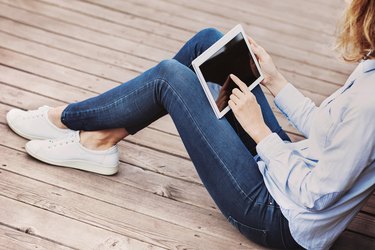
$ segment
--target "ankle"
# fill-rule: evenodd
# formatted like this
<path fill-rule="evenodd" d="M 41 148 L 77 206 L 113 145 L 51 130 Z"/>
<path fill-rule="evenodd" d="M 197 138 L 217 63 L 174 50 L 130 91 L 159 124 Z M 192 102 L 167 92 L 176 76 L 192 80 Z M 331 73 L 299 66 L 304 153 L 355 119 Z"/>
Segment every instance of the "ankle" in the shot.
<path fill-rule="evenodd" d="M 61 116 L 63 111 L 66 107 L 66 105 L 64 106 L 57 107 L 55 108 L 51 108 L 48 112 L 48 118 L 51 122 L 53 124 L 57 127 L 63 129 L 67 129 L 67 128 L 61 121 Z"/>
<path fill-rule="evenodd" d="M 99 131 L 81 131 L 80 134 L 80 141 L 81 145 L 88 149 L 93 150 L 106 150 L 110 148 L 116 144 L 112 139 L 107 132 Z"/>

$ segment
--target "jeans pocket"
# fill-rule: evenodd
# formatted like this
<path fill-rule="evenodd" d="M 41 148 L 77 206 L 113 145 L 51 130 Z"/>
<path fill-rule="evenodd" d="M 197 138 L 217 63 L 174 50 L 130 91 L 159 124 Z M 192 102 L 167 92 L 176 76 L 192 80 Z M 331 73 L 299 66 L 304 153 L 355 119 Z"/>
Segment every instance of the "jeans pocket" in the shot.
<path fill-rule="evenodd" d="M 254 242 L 264 246 L 268 246 L 267 241 L 267 235 L 268 231 L 267 230 L 257 229 L 246 225 L 234 219 L 233 217 L 229 216 L 228 219 L 229 222 L 240 231 L 240 233 L 244 235 L 247 238 Z"/>

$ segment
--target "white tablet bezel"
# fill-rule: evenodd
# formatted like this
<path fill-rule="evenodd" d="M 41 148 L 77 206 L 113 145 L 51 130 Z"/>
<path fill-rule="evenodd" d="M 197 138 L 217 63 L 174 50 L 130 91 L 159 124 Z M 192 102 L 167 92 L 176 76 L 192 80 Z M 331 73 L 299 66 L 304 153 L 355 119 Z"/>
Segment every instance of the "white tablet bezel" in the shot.
<path fill-rule="evenodd" d="M 258 71 L 261 76 L 248 86 L 249 90 L 251 90 L 261 82 L 265 78 L 260 68 L 258 61 L 251 48 L 247 37 L 241 25 L 238 24 L 215 43 L 192 62 L 192 65 L 203 88 L 209 100 L 210 104 L 214 111 L 218 119 L 222 118 L 230 109 L 228 105 L 221 111 L 219 111 L 213 96 L 209 89 L 208 85 L 200 69 L 200 66 L 236 36 L 241 33 L 244 39 L 252 57 L 253 57 L 255 63 Z"/>

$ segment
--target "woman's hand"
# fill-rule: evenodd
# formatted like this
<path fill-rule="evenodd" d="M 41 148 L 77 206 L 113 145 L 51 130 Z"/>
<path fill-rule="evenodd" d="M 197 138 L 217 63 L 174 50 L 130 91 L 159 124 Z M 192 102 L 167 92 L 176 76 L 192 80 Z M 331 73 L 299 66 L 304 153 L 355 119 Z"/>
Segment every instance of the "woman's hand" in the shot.
<path fill-rule="evenodd" d="M 253 139 L 257 143 L 272 133 L 265 123 L 263 118 L 261 109 L 255 97 L 248 88 L 246 84 L 240 80 L 237 76 L 231 74 L 230 76 L 232 80 L 236 83 L 239 88 L 234 88 L 231 95 L 228 104 L 232 110 L 236 118 L 244 129 Z"/>
<path fill-rule="evenodd" d="M 259 62 L 262 71 L 264 75 L 264 80 L 260 83 L 264 86 L 271 91 L 271 93 L 275 96 L 279 93 L 284 86 L 288 83 L 284 76 L 278 71 L 270 55 L 260 46 L 255 42 L 252 38 L 248 37 L 251 47 Z"/>

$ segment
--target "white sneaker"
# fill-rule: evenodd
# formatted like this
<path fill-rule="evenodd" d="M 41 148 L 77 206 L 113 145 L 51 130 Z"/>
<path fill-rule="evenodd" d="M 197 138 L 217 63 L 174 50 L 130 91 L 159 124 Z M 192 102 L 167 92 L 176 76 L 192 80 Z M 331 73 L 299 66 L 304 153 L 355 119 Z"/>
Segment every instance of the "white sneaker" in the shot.
<path fill-rule="evenodd" d="M 47 106 L 43 106 L 36 110 L 29 111 L 25 111 L 18 109 L 12 109 L 8 112 L 6 116 L 7 122 L 9 126 L 14 132 L 23 137 L 31 140 L 34 139 L 41 139 L 39 140 L 48 139 L 54 139 L 63 136 L 68 135 L 66 134 L 73 131 L 69 129 L 62 129 L 55 126 L 48 118 L 48 110 L 51 108 Z"/>
<path fill-rule="evenodd" d="M 73 168 L 106 175 L 111 175 L 118 172 L 119 156 L 117 145 L 106 150 L 100 151 L 91 150 L 86 148 L 80 144 L 79 130 L 71 133 L 66 136 L 58 139 L 42 140 L 33 140 L 26 143 L 25 149 L 30 155 L 39 160 L 53 165 Z"/>

